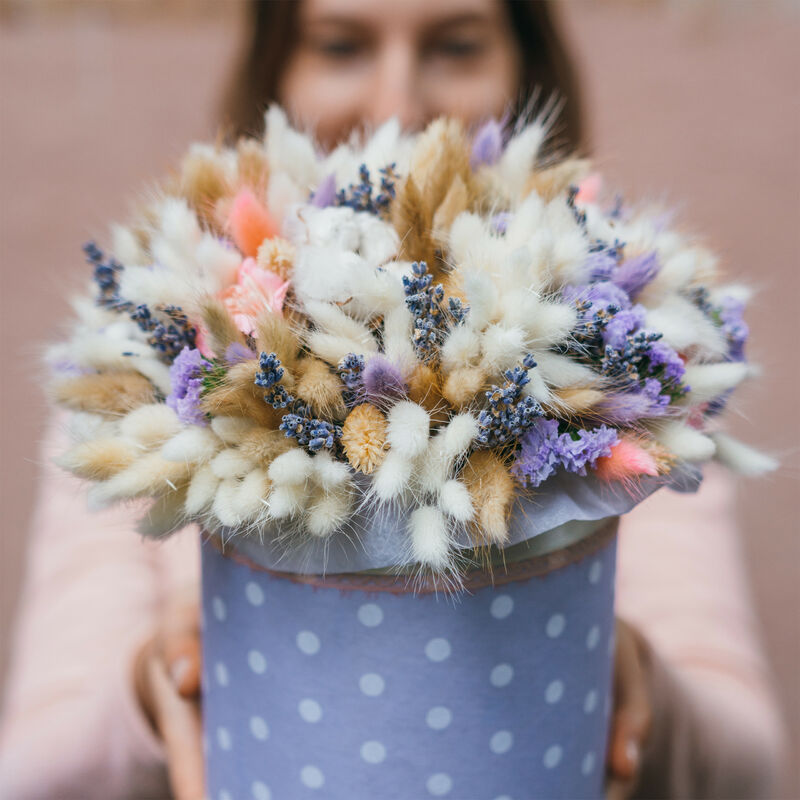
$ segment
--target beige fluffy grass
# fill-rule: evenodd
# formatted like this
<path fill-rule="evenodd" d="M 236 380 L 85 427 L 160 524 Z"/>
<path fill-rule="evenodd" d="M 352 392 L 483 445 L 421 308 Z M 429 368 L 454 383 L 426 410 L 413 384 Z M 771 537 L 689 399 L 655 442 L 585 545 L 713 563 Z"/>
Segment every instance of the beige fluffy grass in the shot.
<path fill-rule="evenodd" d="M 455 408 L 464 409 L 470 405 L 478 393 L 486 387 L 487 377 L 483 369 L 476 367 L 464 367 L 452 370 L 448 375 L 442 388 L 442 394 L 445 400 Z"/>
<path fill-rule="evenodd" d="M 221 357 L 229 346 L 234 343 L 244 344 L 244 339 L 222 302 L 213 296 L 207 296 L 199 303 L 202 318 L 208 333 L 209 344 L 216 355 Z"/>
<path fill-rule="evenodd" d="M 266 467 L 278 456 L 287 451 L 293 446 L 292 441 L 282 431 L 268 428 L 259 427 L 253 429 L 245 435 L 239 444 L 239 448 L 243 455 L 261 466 Z"/>
<path fill-rule="evenodd" d="M 142 453 L 131 442 L 115 438 L 94 440 L 83 442 L 73 447 L 56 460 L 59 465 L 81 478 L 96 481 L 104 481 L 131 465 Z"/>
<path fill-rule="evenodd" d="M 257 255 L 257 263 L 264 269 L 278 275 L 285 280 L 290 280 L 296 254 L 294 246 L 288 241 L 279 237 L 265 240 L 259 248 Z"/>
<path fill-rule="evenodd" d="M 131 371 L 110 372 L 80 376 L 58 382 L 53 391 L 55 400 L 73 410 L 117 415 L 126 413 L 138 407 L 155 401 L 155 393 L 153 385 L 141 374 Z"/>
<path fill-rule="evenodd" d="M 204 395 L 200 404 L 203 412 L 215 416 L 242 417 L 249 419 L 262 427 L 277 428 L 280 422 L 280 414 L 264 400 L 264 390 L 255 384 L 255 374 L 259 369 L 257 360 L 253 359 L 238 363 L 229 369 L 222 383 Z"/>
<path fill-rule="evenodd" d="M 320 359 L 309 357 L 300 360 L 297 365 L 297 383 L 295 393 L 298 397 L 309 405 L 319 417 L 336 420 L 340 420 L 344 418 L 347 412 L 341 391 L 342 386 L 339 378 L 332 373 L 328 365 Z"/>
<path fill-rule="evenodd" d="M 387 422 L 384 416 L 377 408 L 367 403 L 355 407 L 347 417 L 343 425 L 341 441 L 347 458 L 351 465 L 357 470 L 367 474 L 372 473 L 384 460 L 386 453 Z"/>
<path fill-rule="evenodd" d="M 476 547 L 487 543 L 502 545 L 508 540 L 508 521 L 514 496 L 514 481 L 507 466 L 495 453 L 488 450 L 479 450 L 472 453 L 466 463 L 461 476 L 468 490 L 473 506 L 477 511 L 477 525 L 473 527 Z"/>

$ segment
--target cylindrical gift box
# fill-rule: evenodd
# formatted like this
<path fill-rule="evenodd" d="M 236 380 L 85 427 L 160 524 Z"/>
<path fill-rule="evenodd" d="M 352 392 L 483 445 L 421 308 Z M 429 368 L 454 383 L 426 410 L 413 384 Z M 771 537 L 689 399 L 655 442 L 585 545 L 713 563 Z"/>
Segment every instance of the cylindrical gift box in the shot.
<path fill-rule="evenodd" d="M 208 540 L 203 543 L 203 706 L 208 794 L 214 800 L 293 800 L 302 798 L 419 800 L 426 797 L 490 800 L 534 798 L 602 798 L 613 657 L 616 518 L 597 524 L 589 535 L 557 551 L 520 560 L 490 573 L 477 569 L 466 574 L 464 591 L 455 596 L 442 593 L 435 580 L 412 587 L 407 576 L 356 573 L 313 576 L 267 570 Z"/>

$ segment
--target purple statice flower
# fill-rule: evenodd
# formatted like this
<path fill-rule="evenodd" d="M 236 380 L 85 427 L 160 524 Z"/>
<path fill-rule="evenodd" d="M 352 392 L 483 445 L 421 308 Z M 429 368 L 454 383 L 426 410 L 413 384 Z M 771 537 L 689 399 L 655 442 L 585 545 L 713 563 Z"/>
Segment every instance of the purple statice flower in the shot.
<path fill-rule="evenodd" d="M 485 394 L 490 407 L 481 411 L 478 418 L 479 432 L 476 438 L 476 446 L 480 448 L 490 448 L 513 442 L 519 439 L 538 417 L 542 416 L 544 412 L 538 402 L 531 396 L 522 396 L 523 387 L 530 381 L 527 371 L 537 366 L 531 355 L 526 355 L 522 365 L 505 371 L 506 383 L 501 387 L 494 385 Z"/>
<path fill-rule="evenodd" d="M 581 476 L 586 476 L 586 466 L 594 467 L 598 458 L 611 455 L 611 448 L 618 442 L 618 435 L 615 429 L 603 426 L 590 430 L 580 429 L 575 434 L 567 433 L 561 434 L 553 445 L 555 449 L 559 462 L 567 471 L 575 473 Z"/>
<path fill-rule="evenodd" d="M 657 259 L 657 254 L 653 252 L 631 258 L 623 262 L 611 275 L 611 281 L 617 286 L 622 289 L 631 297 L 635 297 L 656 276 L 660 269 L 660 265 Z"/>
<path fill-rule="evenodd" d="M 503 236 L 506 232 L 508 224 L 512 217 L 512 213 L 504 211 L 503 212 L 499 212 L 493 215 L 490 220 L 490 225 L 492 232 Z"/>
<path fill-rule="evenodd" d="M 368 402 L 375 404 L 383 400 L 397 399 L 406 395 L 408 388 L 399 369 L 382 355 L 376 355 L 366 364 L 361 375 L 364 399 Z"/>
<path fill-rule="evenodd" d="M 589 281 L 608 281 L 613 271 L 617 266 L 618 261 L 615 252 L 604 247 L 595 251 L 591 250 L 583 264 L 583 273 Z"/>
<path fill-rule="evenodd" d="M 178 354 L 169 369 L 171 391 L 166 400 L 166 404 L 175 411 L 180 421 L 185 425 L 207 425 L 208 421 L 200 406 L 200 402 L 203 385 L 203 377 L 212 367 L 211 363 L 203 357 L 199 350 L 185 346 Z"/>
<path fill-rule="evenodd" d="M 498 120 L 490 119 L 477 132 L 473 141 L 470 159 L 470 164 L 473 170 L 482 165 L 492 166 L 499 160 L 503 152 L 503 126 Z"/>
<path fill-rule="evenodd" d="M 652 341 L 648 343 L 647 354 L 652 372 L 654 368 L 663 367 L 663 375 L 666 380 L 679 383 L 685 372 L 685 367 L 684 363 L 675 350 L 660 339 Z"/>
<path fill-rule="evenodd" d="M 616 349 L 624 347 L 626 338 L 629 334 L 637 330 L 644 324 L 645 316 L 645 309 L 639 305 L 635 305 L 630 308 L 621 310 L 612 317 L 603 328 L 602 337 L 603 343 Z"/>
<path fill-rule="evenodd" d="M 333 205 L 336 199 L 336 177 L 334 173 L 331 173 L 322 180 L 315 191 L 312 194 L 310 201 L 311 205 L 318 208 L 325 208 Z"/>
<path fill-rule="evenodd" d="M 511 468 L 511 472 L 524 484 L 536 488 L 554 473 L 557 464 L 557 458 L 552 444 L 558 437 L 558 420 L 541 417 L 530 426 L 521 439 L 521 444 L 519 452 Z"/>
<path fill-rule="evenodd" d="M 718 317 L 721 323 L 729 345 L 729 358 L 734 361 L 741 361 L 745 360 L 744 348 L 749 336 L 749 329 L 743 318 L 745 307 L 744 301 L 731 297 L 723 297 L 717 312 Z"/>
<path fill-rule="evenodd" d="M 538 418 L 532 425 L 522 438 L 520 450 L 511 469 L 513 474 L 525 485 L 535 488 L 553 474 L 558 467 L 585 477 L 587 467 L 594 467 L 598 458 L 610 455 L 611 449 L 619 440 L 615 429 L 604 426 L 591 430 L 581 429 L 558 434 L 559 422 L 554 419 Z"/>
<path fill-rule="evenodd" d="M 246 346 L 238 342 L 233 342 L 226 348 L 224 357 L 227 365 L 232 366 L 236 364 L 256 358 L 256 353 Z"/>

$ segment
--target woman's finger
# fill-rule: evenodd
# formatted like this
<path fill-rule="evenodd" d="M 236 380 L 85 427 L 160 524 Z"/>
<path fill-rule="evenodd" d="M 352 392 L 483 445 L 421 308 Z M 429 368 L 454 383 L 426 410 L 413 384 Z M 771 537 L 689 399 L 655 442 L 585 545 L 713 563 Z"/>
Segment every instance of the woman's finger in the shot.
<path fill-rule="evenodd" d="M 620 620 L 618 627 L 615 670 L 615 707 L 610 734 L 608 754 L 608 766 L 613 781 L 609 784 L 608 796 L 626 797 L 638 772 L 642 749 L 650 727 L 651 710 L 646 670 L 641 647 L 634 631 Z"/>
<path fill-rule="evenodd" d="M 199 606 L 196 601 L 189 600 L 179 603 L 175 602 L 170 604 L 163 615 L 160 636 L 160 645 L 169 675 L 178 691 L 183 696 L 189 698 L 199 694 L 201 681 L 202 659 L 200 636 Z"/>
<path fill-rule="evenodd" d="M 170 783 L 175 800 L 201 800 L 204 796 L 204 760 L 202 744 L 202 720 L 197 702 L 180 696 L 168 674 L 164 661 L 157 656 L 148 660 L 147 666 L 157 724 L 165 745 Z"/>

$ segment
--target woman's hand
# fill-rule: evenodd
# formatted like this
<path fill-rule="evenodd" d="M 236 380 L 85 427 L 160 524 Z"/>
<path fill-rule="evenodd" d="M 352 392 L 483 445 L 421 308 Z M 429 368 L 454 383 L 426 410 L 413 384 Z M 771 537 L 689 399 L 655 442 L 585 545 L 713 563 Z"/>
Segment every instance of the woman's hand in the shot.
<path fill-rule="evenodd" d="M 158 628 L 139 650 L 134 663 L 134 678 L 137 696 L 152 726 L 165 744 L 170 783 L 174 797 L 178 800 L 201 800 L 204 796 L 204 762 L 202 746 L 202 725 L 199 705 L 201 666 L 199 607 L 196 597 L 190 596 L 169 603 Z"/>
<path fill-rule="evenodd" d="M 614 712 L 610 731 L 607 764 L 608 777 L 607 790 L 607 800 L 624 800 L 632 795 L 639 774 L 641 755 L 652 724 L 652 707 L 649 684 L 649 647 L 640 634 L 631 626 L 617 618 L 616 625 L 616 643 L 614 681 Z"/>

